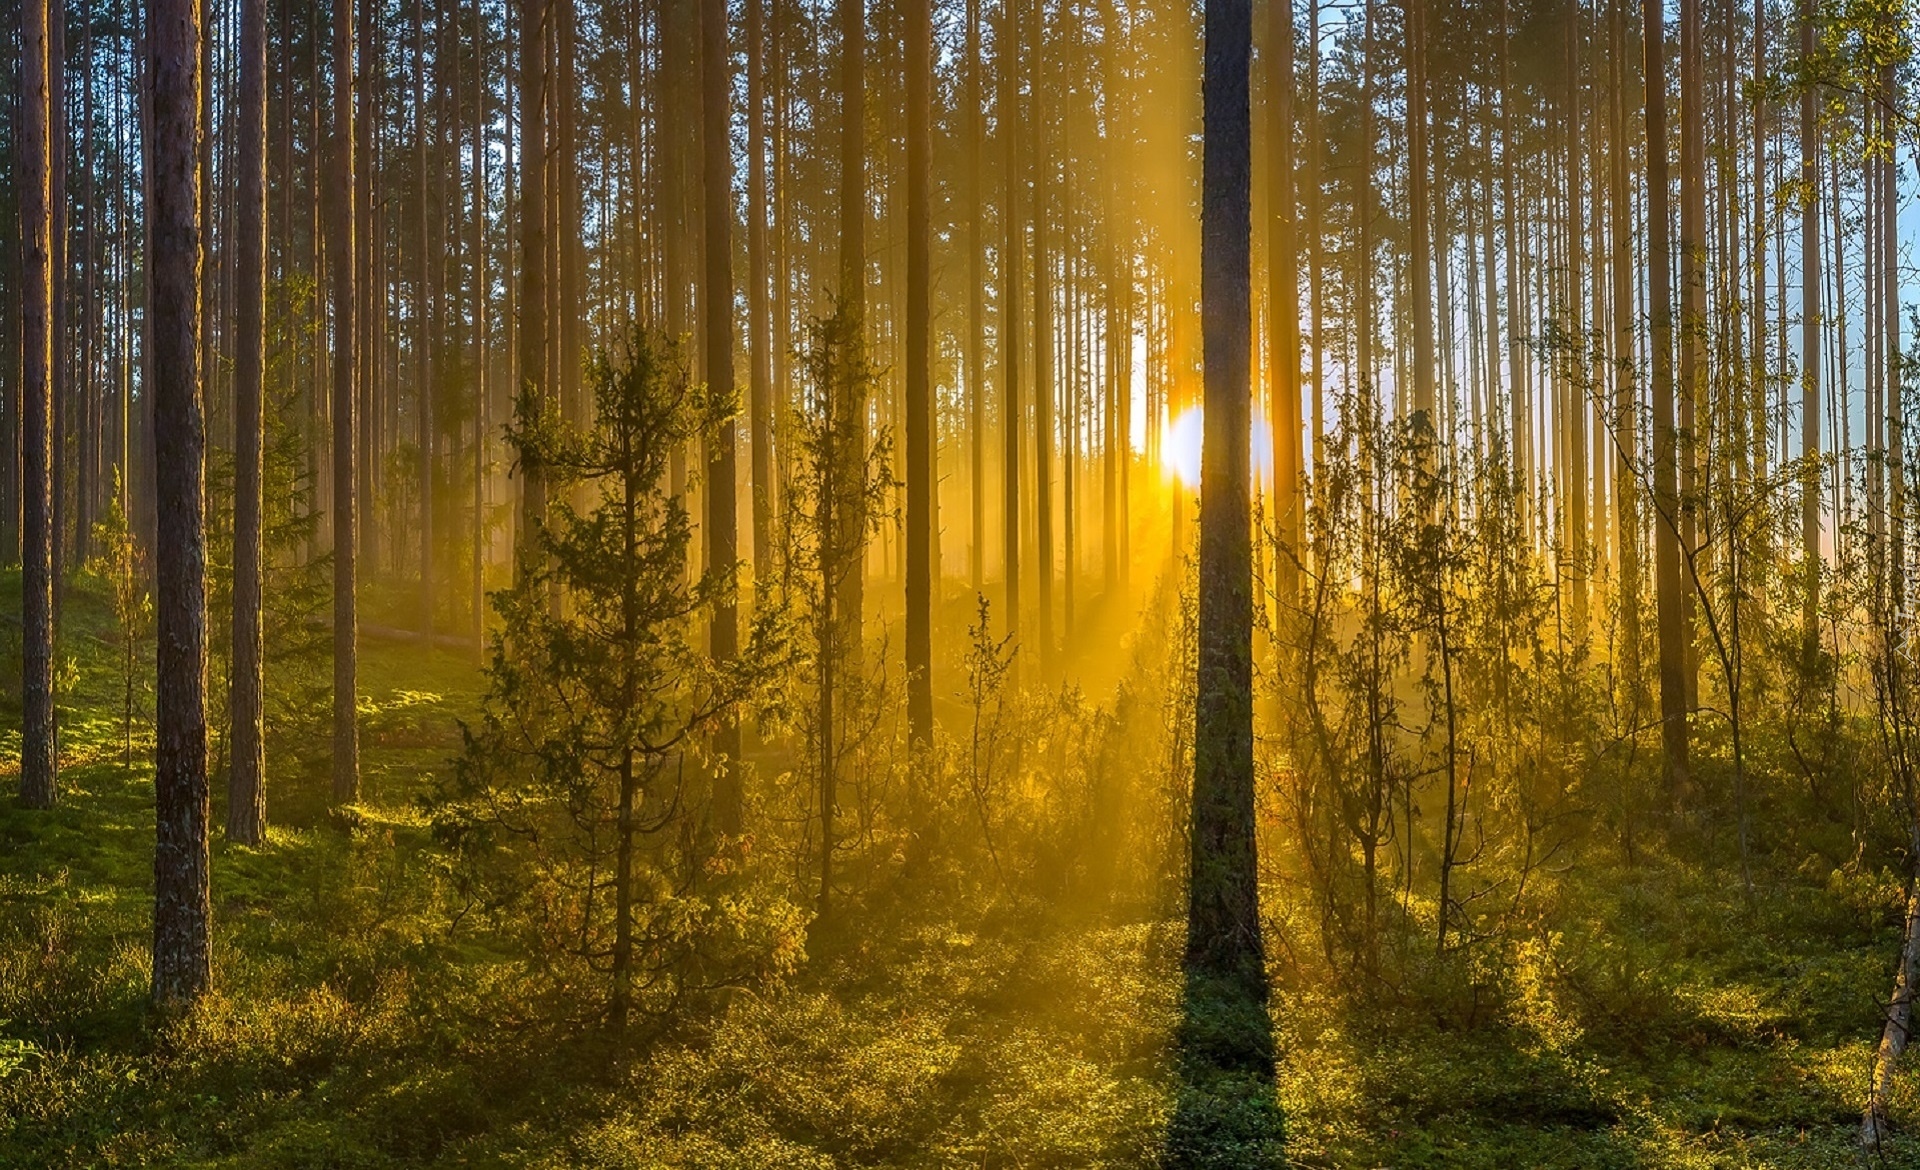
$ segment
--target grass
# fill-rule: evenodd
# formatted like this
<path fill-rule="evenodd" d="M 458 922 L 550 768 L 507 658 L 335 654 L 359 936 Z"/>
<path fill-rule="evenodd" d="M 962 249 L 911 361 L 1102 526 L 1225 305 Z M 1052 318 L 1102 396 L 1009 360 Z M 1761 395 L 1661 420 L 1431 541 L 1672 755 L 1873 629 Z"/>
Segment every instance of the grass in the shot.
<path fill-rule="evenodd" d="M 79 593 L 67 609 L 69 673 L 60 807 L 37 814 L 0 799 L 0 1165 L 769 1167 L 1152 1166 L 1161 1159 L 1181 1092 L 1172 1047 L 1180 1012 L 1177 921 L 980 889 L 938 898 L 909 886 L 825 938 L 798 976 L 622 1043 L 579 1023 L 598 989 L 465 932 L 419 798 L 459 746 L 458 720 L 475 709 L 481 679 L 461 655 L 369 643 L 363 650 L 365 799 L 345 815 L 328 808 L 325 773 L 298 744 L 275 744 L 265 848 L 214 843 L 217 993 L 185 1019 L 158 1021 L 146 1011 L 152 821 L 151 773 L 142 753 L 121 765 L 109 620 L 97 599 Z M 1517 925 L 1484 976 L 1405 960 L 1401 983 L 1371 995 L 1279 960 L 1273 1010 L 1288 1159 L 1303 1167 L 1829 1167 L 1851 1165 L 1870 1053 L 1898 942 L 1899 882 L 1879 873 L 1832 881 L 1773 857 L 1750 911 L 1732 875 L 1649 850 L 1636 868 L 1593 859 L 1553 878 L 1552 917 Z M 1904 1076 L 1893 1104 L 1903 1135 L 1920 1128 L 1920 1081 Z M 1920 1167 L 1920 1144 L 1902 1135 L 1879 1163 Z M 1289 889 L 1275 885 L 1269 908 L 1288 911 Z"/>

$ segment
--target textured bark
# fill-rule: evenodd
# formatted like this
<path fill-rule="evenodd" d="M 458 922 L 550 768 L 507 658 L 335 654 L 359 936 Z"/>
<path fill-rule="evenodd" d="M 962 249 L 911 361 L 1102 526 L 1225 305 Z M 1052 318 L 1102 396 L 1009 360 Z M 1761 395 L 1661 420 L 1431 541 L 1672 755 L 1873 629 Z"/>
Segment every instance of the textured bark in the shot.
<path fill-rule="evenodd" d="M 1432 276 L 1432 235 L 1429 192 L 1430 170 L 1429 166 L 1426 67 L 1426 0 L 1407 0 L 1406 29 L 1409 173 L 1407 181 L 1410 206 L 1410 279 L 1412 292 L 1413 378 L 1413 408 L 1416 425 L 1430 431 L 1437 430 Z"/>
<path fill-rule="evenodd" d="M 52 808 L 57 791 L 57 730 L 52 681 L 55 561 L 52 423 L 53 419 L 50 170 L 47 0 L 28 0 L 23 4 L 21 102 L 19 113 L 19 201 L 22 233 L 20 300 L 22 360 L 20 397 L 21 545 L 23 595 L 21 803 L 31 808 Z"/>
<path fill-rule="evenodd" d="M 964 66 L 964 106 L 967 129 L 965 183 L 968 230 L 967 329 L 964 361 L 969 414 L 970 580 L 976 594 L 983 588 L 986 533 L 984 337 L 985 239 L 984 209 L 982 196 L 984 99 L 981 86 L 981 0 L 966 0 Z"/>
<path fill-rule="evenodd" d="M 1048 106 L 1045 75 L 1044 0 L 1033 0 L 1027 5 L 1029 101 L 1026 113 L 1028 161 L 1033 187 L 1031 210 L 1033 253 L 1034 356 L 1034 499 L 1036 594 L 1036 635 L 1043 675 L 1051 677 L 1056 651 L 1053 629 L 1054 532 L 1053 527 L 1053 468 L 1055 412 L 1052 258 L 1049 237 L 1053 161 L 1048 133 L 1049 120 L 1057 116 Z"/>
<path fill-rule="evenodd" d="M 734 290 L 732 274 L 732 152 L 728 131 L 731 84 L 728 47 L 727 0 L 701 0 L 702 94 L 705 212 L 705 334 L 707 377 L 710 394 L 725 402 L 734 395 Z M 730 412 L 710 435 L 705 490 L 708 569 L 732 582 L 737 562 L 736 424 Z M 715 784 L 716 821 L 723 833 L 737 834 L 742 826 L 740 735 L 735 717 L 729 713 L 719 718 L 714 739 L 717 773 Z M 737 613 L 730 587 L 716 606 L 710 624 L 710 653 L 715 660 L 726 663 L 738 655 Z"/>
<path fill-rule="evenodd" d="M 1821 406 L 1820 399 L 1821 262 L 1819 207 L 1819 135 L 1816 87 L 1811 83 L 1815 42 L 1814 10 L 1811 0 L 1800 0 L 1800 47 L 1802 67 L 1808 80 L 1800 99 L 1801 182 L 1802 346 L 1801 367 L 1802 399 L 1802 553 L 1804 560 L 1803 655 L 1812 664 L 1819 650 L 1818 614 L 1821 588 L 1820 499 Z"/>
<path fill-rule="evenodd" d="M 359 797 L 359 749 L 357 729 L 357 564 L 360 552 L 358 503 L 362 487 L 358 446 L 363 433 L 358 395 L 360 318 L 359 276 L 363 249 L 355 245 L 361 220 L 356 159 L 353 0 L 334 0 L 333 77 L 334 111 L 332 201 L 328 262 L 333 304 L 332 405 L 332 459 L 334 590 L 332 787 L 335 803 L 351 803 Z"/>
<path fill-rule="evenodd" d="M 1662 0 L 1643 0 L 1643 34 L 1648 174 L 1646 220 L 1651 331 L 1655 584 L 1659 642 L 1662 731 L 1670 798 L 1681 800 L 1690 786 L 1685 672 L 1686 616 L 1681 563 L 1680 501 L 1678 497 L 1679 455 L 1674 378 L 1669 179 L 1666 102 L 1666 51 Z"/>
<path fill-rule="evenodd" d="M 748 89 L 748 293 L 750 452 L 755 581 L 764 581 L 771 575 L 774 539 L 773 402 L 767 281 L 767 172 L 765 80 L 765 0 L 748 0 L 746 13 Z"/>
<path fill-rule="evenodd" d="M 265 0 L 242 0 L 239 62 L 238 197 L 235 284 L 234 426 L 235 432 L 234 563 L 230 710 L 232 761 L 228 781 L 227 836 L 245 845 L 259 845 L 264 837 L 264 631 L 262 611 L 263 533 L 263 330 L 265 251 L 266 50 Z"/>
<path fill-rule="evenodd" d="M 1258 907 L 1252 720 L 1252 583 L 1249 486 L 1250 394 L 1250 127 L 1248 77 L 1252 17 L 1247 0 L 1207 0 L 1203 94 L 1204 116 L 1201 254 L 1205 429 L 1201 474 L 1197 685 L 1188 934 L 1184 959 L 1190 976 L 1218 982 L 1264 1004 L 1267 992 Z"/>
<path fill-rule="evenodd" d="M 1613 148 L 1608 152 L 1612 250 L 1610 266 L 1615 331 L 1614 428 L 1618 451 L 1615 518 L 1623 651 L 1629 680 L 1641 679 L 1641 593 L 1643 552 L 1639 522 L 1639 447 L 1637 395 L 1635 378 L 1636 318 L 1634 294 L 1633 217 L 1629 201 L 1626 96 L 1626 0 L 1611 0 L 1609 21 L 1611 92 L 1609 109 Z"/>
<path fill-rule="evenodd" d="M 931 665 L 932 551 L 935 523 L 932 511 L 935 491 L 933 396 L 930 345 L 930 258 L 929 237 L 932 53 L 931 0 L 906 0 L 907 181 L 906 462 L 906 619 L 905 640 L 910 740 L 928 746 L 933 739 L 933 698 Z"/>
<path fill-rule="evenodd" d="M 1699 558 L 1698 517 L 1704 494 L 1704 460 L 1708 450 L 1702 420 L 1707 389 L 1706 224 L 1704 108 L 1705 101 L 1702 0 L 1680 0 L 1681 66 L 1680 283 L 1678 423 L 1679 463 L 1678 476 L 1680 540 L 1683 548 Z M 1698 701 L 1698 659 L 1692 635 L 1697 612 L 1693 591 L 1683 587 L 1681 601 L 1683 616 L 1682 675 L 1686 705 L 1690 711 Z"/>
<path fill-rule="evenodd" d="M 548 272 L 546 91 L 550 0 L 520 0 L 521 18 L 518 79 L 521 139 L 519 146 L 521 266 L 519 287 L 518 394 L 521 408 L 537 413 L 546 409 L 548 328 L 547 301 Z M 518 535 L 519 572 L 526 572 L 537 545 L 537 532 L 547 513 L 545 473 L 535 464 L 518 467 L 521 484 L 521 517 Z"/>
<path fill-rule="evenodd" d="M 1278 546 L 1274 560 L 1274 581 L 1282 606 L 1296 603 L 1300 587 L 1297 558 L 1301 555 L 1302 453 L 1298 263 L 1295 226 L 1296 214 L 1293 147 L 1295 82 L 1293 0 L 1268 0 L 1268 153 L 1268 270 L 1270 395 L 1268 413 L 1273 464 L 1273 510 Z"/>
<path fill-rule="evenodd" d="M 154 287 L 153 373 L 158 541 L 155 552 L 157 649 L 155 758 L 156 840 L 152 992 L 157 1004 L 181 1005 L 197 999 L 210 985 L 209 801 L 205 698 L 206 664 L 206 577 L 204 523 L 204 434 L 198 340 L 202 247 L 196 145 L 202 132 L 199 103 L 200 11 L 194 0 L 155 0 L 148 12 L 152 126 L 147 163 L 152 172 L 150 277 Z"/>
<path fill-rule="evenodd" d="M 840 299 L 850 322 L 850 336 L 855 345 L 864 348 L 866 341 L 866 295 L 867 261 L 865 246 L 866 197 L 865 86 L 865 0 L 837 0 L 841 39 L 841 142 L 839 212 Z M 868 519 L 864 503 L 856 503 L 841 514 L 842 544 L 850 551 L 847 569 L 841 579 L 836 607 L 845 631 L 835 639 L 847 657 L 848 674 L 857 678 L 863 671 L 863 625 Z M 843 409 L 862 422 L 859 448 L 865 448 L 866 389 L 863 383 L 842 388 L 850 396 Z M 848 501 L 864 501 L 865 458 L 847 472 L 859 481 L 846 487 Z M 856 355 L 847 368 L 859 367 L 862 360 Z"/>
<path fill-rule="evenodd" d="M 999 74 L 998 125 L 1002 139 L 1004 192 L 1001 213 L 1004 243 L 1000 259 L 1000 326 L 998 339 L 1002 368 L 1002 428 L 1003 528 L 1005 587 L 1004 619 L 1010 635 L 1018 636 L 1021 614 L 1021 437 L 1024 424 L 1020 385 L 1022 336 L 1021 303 L 1021 277 L 1024 260 L 1024 229 L 1020 219 L 1018 76 L 1019 54 L 1014 0 L 1001 0 L 1000 22 L 996 42 L 996 67 Z M 1019 670 L 1017 656 L 1012 671 Z"/>

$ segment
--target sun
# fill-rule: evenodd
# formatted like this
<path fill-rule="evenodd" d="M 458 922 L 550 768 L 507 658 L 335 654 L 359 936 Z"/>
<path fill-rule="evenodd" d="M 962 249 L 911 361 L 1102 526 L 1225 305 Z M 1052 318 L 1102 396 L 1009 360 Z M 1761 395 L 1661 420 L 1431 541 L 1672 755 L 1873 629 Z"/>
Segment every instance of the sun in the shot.
<path fill-rule="evenodd" d="M 1195 404 L 1170 421 L 1165 428 L 1161 447 L 1162 461 L 1166 472 L 1190 490 L 1198 490 L 1201 478 L 1203 423 L 1203 412 L 1201 406 Z"/>

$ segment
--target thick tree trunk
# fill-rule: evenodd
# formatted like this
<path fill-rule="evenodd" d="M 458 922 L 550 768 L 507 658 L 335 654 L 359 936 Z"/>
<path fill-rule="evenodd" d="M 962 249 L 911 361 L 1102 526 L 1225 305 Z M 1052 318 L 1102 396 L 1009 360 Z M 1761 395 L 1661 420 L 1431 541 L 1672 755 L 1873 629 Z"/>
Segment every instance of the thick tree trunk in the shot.
<path fill-rule="evenodd" d="M 31 808 L 50 808 L 56 799 L 57 731 L 53 689 L 55 547 L 52 421 L 54 414 L 51 227 L 50 186 L 51 158 L 48 83 L 48 0 L 26 0 L 23 5 L 21 95 L 18 134 L 21 236 L 20 331 L 22 355 L 20 398 L 21 546 L 23 599 L 21 803 Z"/>
<path fill-rule="evenodd" d="M 732 150 L 728 131 L 731 87 L 726 0 L 701 0 L 705 242 L 705 314 L 706 372 L 709 391 L 719 401 L 730 401 L 734 393 L 734 288 L 732 274 Z M 709 627 L 711 657 L 726 664 L 738 654 L 738 629 L 733 587 L 737 578 L 736 435 L 733 415 L 728 412 L 710 435 L 705 488 L 708 569 L 726 582 Z M 740 735 L 735 716 L 729 712 L 720 718 L 714 737 L 716 822 L 723 833 L 738 834 L 742 826 Z"/>
<path fill-rule="evenodd" d="M 1207 0 L 1206 15 L 1201 263 L 1205 416 L 1200 513 L 1198 656 L 1188 934 L 1184 958 L 1189 975 L 1264 1005 L 1267 991 L 1258 905 L 1252 722 L 1250 476 L 1250 129 L 1248 69 L 1252 21 L 1247 0 Z M 1272 1054 L 1255 1051 L 1223 1053 L 1227 1059 L 1265 1067 Z"/>
<path fill-rule="evenodd" d="M 231 753 L 226 830 L 229 838 L 247 845 L 260 845 L 265 835 L 264 760 L 263 491 L 264 412 L 262 403 L 265 248 L 266 53 L 265 0 L 241 0 L 238 213 L 235 255 L 235 350 L 234 383 L 235 472 L 231 691 L 230 695 Z"/>
<path fill-rule="evenodd" d="M 931 746 L 933 737 L 933 695 L 931 671 L 931 628 L 935 471 L 932 370 L 931 366 L 929 213 L 932 59 L 931 0 L 906 0 L 907 182 L 907 283 L 905 440 L 907 469 L 906 532 L 906 661 L 910 742 Z"/>
<path fill-rule="evenodd" d="M 155 0 L 149 12 L 149 52 L 153 129 L 147 160 L 152 176 L 150 277 L 154 293 L 153 352 L 159 539 L 155 552 L 157 647 L 155 781 L 157 827 L 152 985 L 154 1000 L 164 1006 L 181 1006 L 198 998 L 210 985 L 209 801 L 205 700 L 206 660 L 206 579 L 203 480 L 204 435 L 198 342 L 200 297 L 201 223 L 195 145 L 202 130 L 199 105 L 200 15 L 195 0 Z"/>

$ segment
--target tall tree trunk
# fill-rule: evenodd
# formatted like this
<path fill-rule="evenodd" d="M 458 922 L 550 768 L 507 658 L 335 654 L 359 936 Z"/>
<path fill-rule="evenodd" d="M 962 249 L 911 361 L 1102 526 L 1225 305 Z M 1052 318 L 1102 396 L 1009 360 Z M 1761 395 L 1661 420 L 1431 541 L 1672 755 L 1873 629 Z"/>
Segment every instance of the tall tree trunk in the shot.
<path fill-rule="evenodd" d="M 487 20 L 484 0 L 474 0 L 474 142 L 469 156 L 472 175 L 472 216 L 476 233 L 473 318 L 476 351 L 475 430 L 473 457 L 473 558 L 470 588 L 475 654 L 485 657 L 485 570 L 490 545 L 486 518 L 488 478 L 487 443 L 490 431 L 491 393 L 490 296 L 491 290 L 488 206 L 488 139 Z"/>
<path fill-rule="evenodd" d="M 1816 87 L 1813 83 L 1815 18 L 1812 0 L 1800 0 L 1800 47 L 1804 86 L 1800 101 L 1802 316 L 1801 380 L 1802 384 L 1802 549 L 1805 577 L 1802 620 L 1804 660 L 1811 666 L 1819 651 L 1818 615 L 1821 589 L 1820 512 L 1820 418 L 1821 238 L 1819 214 L 1819 148 Z"/>
<path fill-rule="evenodd" d="M 1296 210 L 1294 176 L 1295 86 L 1293 0 L 1267 0 L 1268 4 L 1268 204 L 1268 278 L 1270 397 L 1268 415 L 1273 466 L 1273 505 L 1277 543 L 1274 581 L 1281 605 L 1297 604 L 1300 585 L 1297 558 L 1301 555 L 1302 457 L 1298 264 L 1295 231 Z M 1415 0 L 1416 10 L 1424 12 L 1424 0 Z"/>
<path fill-rule="evenodd" d="M 850 371 L 864 367 L 867 261 L 865 246 L 866 199 L 865 84 L 865 0 L 837 0 L 841 39 L 841 143 L 839 209 L 840 298 L 850 321 L 848 337 L 861 352 L 851 355 L 845 367 Z M 866 573 L 868 522 L 864 501 L 867 402 L 865 381 L 853 379 L 843 388 L 849 399 L 841 406 L 857 422 L 860 439 L 854 446 L 858 467 L 847 468 L 846 498 L 850 504 L 839 515 L 848 562 L 837 586 L 841 593 L 835 607 L 845 632 L 835 638 L 838 649 L 847 656 L 847 674 L 857 679 L 863 671 L 864 578 Z"/>
<path fill-rule="evenodd" d="M 969 414 L 970 570 L 972 587 L 977 594 L 983 587 L 986 534 L 984 338 L 985 232 L 982 192 L 984 100 L 981 85 L 981 0 L 966 0 L 965 59 L 966 172 L 965 177 L 968 225 L 967 337 L 964 361 Z"/>
<path fill-rule="evenodd" d="M 1020 310 L 1025 228 L 1020 221 L 1019 124 L 1018 76 L 1019 72 L 1018 20 L 1013 0 L 1001 0 L 1000 24 L 996 38 L 996 67 L 999 74 L 998 124 L 1003 146 L 1003 202 L 1001 213 L 1004 241 L 999 264 L 1000 271 L 998 340 L 1002 367 L 1002 413 L 1003 536 L 1005 571 L 1005 619 L 1010 636 L 1018 636 L 1021 612 L 1022 504 L 1020 486 L 1024 409 L 1020 396 L 1022 325 Z"/>
<path fill-rule="evenodd" d="M 21 102 L 18 122 L 19 198 L 22 244 L 20 299 L 22 358 L 20 408 L 23 603 L 21 803 L 30 808 L 50 808 L 55 802 L 57 778 L 57 730 L 53 686 L 55 561 L 53 443 L 55 337 L 53 331 L 50 182 L 52 165 L 49 114 L 48 0 L 23 0 Z"/>
<path fill-rule="evenodd" d="M 358 502 L 362 486 L 357 448 L 363 435 L 358 388 L 361 296 L 357 287 L 363 249 L 357 242 L 361 218 L 358 202 L 362 182 L 356 158 L 354 0 L 335 0 L 333 63 L 334 148 L 333 207 L 328 264 L 332 281 L 333 317 L 332 391 L 334 610 L 333 653 L 333 796 L 336 803 L 349 803 L 359 798 L 357 715 L 357 563 L 360 552 Z"/>
<path fill-rule="evenodd" d="M 1031 0 L 1027 8 L 1029 101 L 1027 112 L 1029 165 L 1033 189 L 1031 210 L 1033 245 L 1035 479 L 1034 484 L 1035 549 L 1037 621 L 1036 634 L 1043 674 L 1051 674 L 1055 653 L 1052 607 L 1054 559 L 1053 542 L 1054 362 L 1052 259 L 1048 236 L 1053 159 L 1048 134 L 1049 120 L 1057 116 L 1048 106 L 1046 91 L 1044 28 L 1045 0 Z"/>
<path fill-rule="evenodd" d="M 148 15 L 153 136 L 147 158 L 153 174 L 152 237 L 149 272 L 154 288 L 153 356 L 159 537 L 155 553 L 157 607 L 155 795 L 156 831 L 152 997 L 166 1007 L 198 1000 L 210 985 L 209 799 L 205 705 L 206 657 L 206 582 L 203 481 L 204 434 L 198 346 L 201 248 L 200 196 L 194 146 L 201 132 L 198 76 L 202 27 L 196 0 L 154 0 Z"/>
<path fill-rule="evenodd" d="M 519 303 L 517 407 L 530 421 L 546 411 L 548 330 L 547 299 L 548 282 L 546 85 L 551 0 L 521 0 L 521 39 L 519 48 L 520 166 L 520 227 L 522 256 Z M 523 464 L 518 468 L 521 479 L 521 514 L 518 554 L 520 575 L 531 571 L 547 509 L 546 479 L 543 468 Z"/>
<path fill-rule="evenodd" d="M 731 87 L 728 45 L 727 0 L 701 0 L 703 154 L 704 158 L 706 369 L 709 392 L 719 401 L 730 401 L 734 393 L 734 290 L 732 274 L 732 149 L 728 131 Z M 738 653 L 738 631 L 734 592 L 737 577 L 736 436 L 732 413 L 727 414 L 710 435 L 705 489 L 708 570 L 725 582 L 709 627 L 711 656 L 719 663 L 729 663 Z M 738 834 L 742 826 L 742 767 L 737 719 L 730 713 L 722 716 L 714 737 L 716 821 L 722 833 Z"/>
<path fill-rule="evenodd" d="M 1704 107 L 1704 60 L 1701 0 L 1681 0 L 1681 229 L 1680 386 L 1678 394 L 1679 468 L 1679 515 L 1681 539 L 1689 555 L 1699 560 L 1712 555 L 1712 549 L 1701 549 L 1698 537 L 1698 516 L 1706 495 L 1705 460 L 1708 450 L 1702 416 L 1707 391 L 1706 234 Z M 1698 703 L 1698 659 L 1693 636 L 1697 601 L 1692 591 L 1683 584 L 1683 678 L 1689 711 Z"/>
<path fill-rule="evenodd" d="M 1636 697 L 1641 696 L 1640 677 L 1642 547 L 1639 534 L 1639 458 L 1638 403 L 1635 374 L 1636 316 L 1632 281 L 1636 273 L 1633 252 L 1633 218 L 1629 200 L 1626 77 L 1626 0 L 1611 0 L 1609 23 L 1611 149 L 1609 155 L 1611 278 L 1615 348 L 1613 416 L 1618 453 L 1615 515 L 1622 639 L 1628 679 Z"/>
<path fill-rule="evenodd" d="M 765 0 L 748 0 L 746 12 L 748 89 L 748 223 L 751 483 L 755 581 L 765 581 L 772 572 L 774 497 L 773 448 L 773 396 L 767 296 L 767 189 L 765 67 Z"/>
<path fill-rule="evenodd" d="M 414 0 L 414 111 L 416 204 L 415 245 L 418 264 L 415 279 L 416 349 L 414 361 L 418 490 L 418 542 L 421 628 L 431 640 L 435 606 L 433 501 L 435 466 L 434 394 L 436 382 L 435 351 L 441 342 L 432 269 L 440 262 L 430 229 L 429 153 L 427 147 L 429 133 L 445 134 L 445 126 L 433 128 L 428 121 L 426 92 L 428 67 L 425 27 L 425 0 Z"/>
<path fill-rule="evenodd" d="M 1580 124 L 1582 120 L 1580 69 L 1580 0 L 1568 0 L 1565 16 L 1565 68 L 1567 75 L 1566 131 L 1567 251 L 1570 266 L 1566 278 L 1566 330 L 1572 346 L 1566 360 L 1565 411 L 1558 421 L 1564 437 L 1566 456 L 1565 479 L 1568 489 L 1564 556 L 1572 602 L 1572 628 L 1576 641 L 1587 633 L 1588 487 L 1587 394 L 1590 378 L 1583 283 L 1587 278 L 1587 257 L 1583 246 L 1586 227 Z"/>
<path fill-rule="evenodd" d="M 235 351 L 234 384 L 235 471 L 231 691 L 230 698 L 231 750 L 226 831 L 230 840 L 257 846 L 264 840 L 264 632 L 262 611 L 263 533 L 264 347 L 266 84 L 265 0 L 242 0 L 239 58 L 238 228 L 235 252 Z"/>
<path fill-rule="evenodd" d="M 1247 0 L 1207 0 L 1206 12 L 1201 263 L 1205 439 L 1201 475 L 1198 643 L 1189 909 L 1185 962 L 1189 981 L 1210 984 L 1236 999 L 1265 1004 L 1267 991 L 1258 905 L 1252 722 L 1252 565 L 1250 529 L 1250 127 L 1248 70 L 1252 20 Z M 1272 1053 L 1229 1045 L 1223 1061 L 1270 1072 Z"/>
<path fill-rule="evenodd" d="M 1686 658 L 1686 611 L 1681 559 L 1681 505 L 1678 489 L 1680 451 L 1675 401 L 1666 76 L 1663 0 L 1643 0 L 1643 34 L 1648 174 L 1647 237 L 1652 360 L 1654 530 L 1657 616 L 1660 648 L 1660 694 L 1664 748 L 1670 796 L 1677 802 L 1687 798 L 1690 784 Z"/>
<path fill-rule="evenodd" d="M 1426 57 L 1426 0 L 1407 0 L 1407 22 L 1408 186 L 1411 218 L 1410 231 L 1413 356 L 1413 422 L 1430 435 L 1437 434 L 1432 276 L 1432 231 L 1430 218 Z"/>
<path fill-rule="evenodd" d="M 910 741 L 930 747 L 933 741 L 933 695 L 931 669 L 932 550 L 935 521 L 932 512 L 936 482 L 930 332 L 930 257 L 929 234 L 932 57 L 931 0 L 906 0 L 907 182 L 907 281 L 905 442 L 907 467 L 906 538 L 906 660 Z"/>

